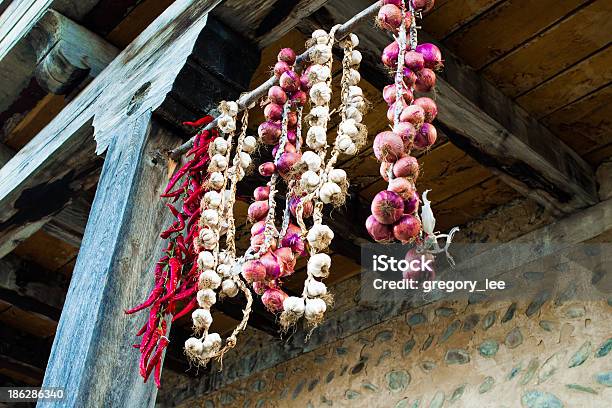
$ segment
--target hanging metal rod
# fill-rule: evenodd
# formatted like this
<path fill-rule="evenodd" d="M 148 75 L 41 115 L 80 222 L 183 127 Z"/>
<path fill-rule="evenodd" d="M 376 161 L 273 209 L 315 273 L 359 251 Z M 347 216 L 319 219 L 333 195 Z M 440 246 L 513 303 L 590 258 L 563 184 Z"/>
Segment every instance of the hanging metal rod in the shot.
<path fill-rule="evenodd" d="M 382 4 L 382 0 L 379 0 L 370 6 L 354 16 L 339 27 L 335 34 L 336 39 L 340 40 L 351 32 L 357 26 L 377 13 Z M 242 111 L 265 95 L 271 87 L 278 83 L 278 78 L 273 76 L 253 90 L 244 94 L 236 101 L 240 111 Z M 193 137 L 178 147 L 169 152 L 171 158 L 175 160 L 179 159 L 185 153 L 190 150 L 196 137 Z M 307 60 L 310 54 L 310 48 L 296 58 L 296 64 L 299 64 Z M 217 125 L 217 117 L 203 129 L 208 131 Z"/>

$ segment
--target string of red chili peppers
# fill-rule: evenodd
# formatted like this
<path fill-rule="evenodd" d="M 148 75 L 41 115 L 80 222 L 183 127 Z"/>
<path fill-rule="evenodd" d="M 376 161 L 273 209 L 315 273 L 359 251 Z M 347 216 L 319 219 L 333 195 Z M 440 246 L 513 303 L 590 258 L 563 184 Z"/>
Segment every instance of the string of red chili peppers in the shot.
<path fill-rule="evenodd" d="M 126 314 L 132 314 L 145 309 L 149 309 L 148 320 L 137 333 L 137 337 L 142 336 L 139 344 L 134 345 L 141 353 L 139 366 L 140 374 L 146 382 L 153 371 L 156 387 L 160 388 L 160 378 L 163 351 L 169 344 L 167 318 L 171 315 L 172 322 L 193 311 L 197 306 L 196 293 L 198 289 L 197 281 L 198 275 L 197 257 L 198 253 L 194 245 L 194 238 L 198 236 L 199 230 L 198 221 L 201 213 L 200 202 L 205 192 L 206 168 L 210 159 L 208 152 L 210 143 L 218 136 L 218 131 L 214 129 L 201 131 L 197 134 L 193 147 L 187 154 L 189 160 L 172 176 L 161 197 L 172 200 L 166 205 L 176 219 L 160 236 L 169 242 L 154 269 L 155 285 L 148 298 L 138 306 L 125 311 Z M 206 116 L 195 122 L 184 122 L 188 126 L 203 128 L 214 119 L 210 116 Z M 177 313 L 177 305 L 183 306 Z M 191 300 L 185 304 L 186 298 Z"/>

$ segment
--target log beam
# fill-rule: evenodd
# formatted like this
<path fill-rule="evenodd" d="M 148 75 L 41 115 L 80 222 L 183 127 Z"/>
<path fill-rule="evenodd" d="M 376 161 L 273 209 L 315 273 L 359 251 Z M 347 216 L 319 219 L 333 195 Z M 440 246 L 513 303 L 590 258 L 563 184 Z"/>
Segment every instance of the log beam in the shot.
<path fill-rule="evenodd" d="M 593 171 L 587 163 L 536 120 L 500 91 L 458 60 L 447 50 L 441 47 L 445 60 L 445 70 L 438 76 L 436 98 L 439 108 L 438 123 L 451 140 L 482 164 L 491 169 L 510 185 L 558 214 L 569 213 L 597 202 L 596 185 Z M 355 30 L 361 40 L 360 49 L 364 57 L 362 64 L 362 76 L 380 89 L 389 83 L 389 77 L 384 66 L 380 62 L 380 51 L 392 40 L 383 32 L 364 25 Z M 346 20 L 346 16 L 353 15 L 372 3 L 366 0 L 340 0 L 326 5 L 297 28 L 308 34 L 315 28 L 327 28 Z M 421 33 L 420 40 L 435 42 L 425 33 Z"/>

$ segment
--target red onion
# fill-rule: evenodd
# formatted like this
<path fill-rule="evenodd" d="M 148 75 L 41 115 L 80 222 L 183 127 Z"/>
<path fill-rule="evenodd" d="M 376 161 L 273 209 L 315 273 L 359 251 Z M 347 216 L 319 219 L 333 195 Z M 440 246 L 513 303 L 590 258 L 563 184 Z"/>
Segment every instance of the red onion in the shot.
<path fill-rule="evenodd" d="M 258 134 L 261 140 L 265 144 L 272 145 L 278 142 L 281 135 L 281 123 L 267 121 L 260 124 L 258 128 Z"/>
<path fill-rule="evenodd" d="M 297 124 L 297 112 L 291 111 L 290 110 L 287 114 L 287 123 L 288 127 L 295 127 Z"/>
<path fill-rule="evenodd" d="M 296 151 L 296 149 L 295 145 L 288 141 L 287 141 L 284 146 L 284 152 L 293 153 L 297 152 Z M 272 156 L 275 157 L 278 149 L 279 147 L 278 143 L 273 149 L 272 152 Z"/>
<path fill-rule="evenodd" d="M 270 88 L 268 92 L 268 99 L 273 103 L 275 103 L 282 106 L 287 100 L 287 96 L 285 92 L 280 86 L 276 85 Z"/>
<path fill-rule="evenodd" d="M 425 113 L 425 122 L 432 123 L 435 118 L 436 118 L 438 111 L 436 103 L 430 98 L 426 97 L 421 97 L 414 100 L 414 104 L 422 107 Z"/>
<path fill-rule="evenodd" d="M 308 96 L 304 91 L 298 90 L 291 97 L 291 99 L 293 106 L 297 107 L 301 107 L 307 104 Z"/>
<path fill-rule="evenodd" d="M 310 73 L 312 65 L 306 68 L 302 73 L 300 77 L 300 84 L 302 89 L 306 91 L 308 91 L 312 85 L 312 81 L 310 79 Z"/>
<path fill-rule="evenodd" d="M 268 251 L 260 257 L 260 261 L 263 265 L 265 267 L 266 273 L 267 278 L 271 279 L 275 279 L 279 277 L 281 273 L 280 265 L 275 257 L 272 252 Z"/>
<path fill-rule="evenodd" d="M 383 92 L 383 98 L 387 104 L 392 105 L 396 100 L 397 93 L 395 84 L 391 84 L 384 87 Z M 411 90 L 404 87 L 402 87 L 402 96 L 407 105 L 412 102 L 413 96 Z"/>
<path fill-rule="evenodd" d="M 401 178 L 406 177 L 410 178 L 414 180 L 418 177 L 419 171 L 419 166 L 418 162 L 416 158 L 411 156 L 405 156 L 400 159 L 394 164 L 393 169 L 393 173 L 395 177 Z"/>
<path fill-rule="evenodd" d="M 405 200 L 404 201 L 404 213 L 407 214 L 413 214 L 417 212 L 420 204 L 420 201 L 418 193 L 415 189 L 413 195 L 409 198 Z"/>
<path fill-rule="evenodd" d="M 397 61 L 399 53 L 399 44 L 395 41 L 390 44 L 383 50 L 381 59 L 384 65 L 391 68 L 395 68 L 397 65 Z"/>
<path fill-rule="evenodd" d="M 275 172 L 276 170 L 276 166 L 271 162 L 265 162 L 259 166 L 259 173 L 263 176 L 268 177 L 272 176 Z"/>
<path fill-rule="evenodd" d="M 300 256 L 306 255 L 304 242 L 300 235 L 296 233 L 288 233 L 282 238 L 281 245 L 284 247 L 289 248 L 295 253 Z"/>
<path fill-rule="evenodd" d="M 418 131 L 416 136 L 414 140 L 414 145 L 416 148 L 423 149 L 429 148 L 435 144 L 437 137 L 437 133 L 436 129 L 433 125 L 428 123 L 424 123 Z"/>
<path fill-rule="evenodd" d="M 255 236 L 263 233 L 265 229 L 265 221 L 260 221 L 258 222 L 257 222 L 252 226 L 250 231 L 252 236 Z"/>
<path fill-rule="evenodd" d="M 393 132 L 399 135 L 402 139 L 404 147 L 404 151 L 408 152 L 412 148 L 412 144 L 416 133 L 416 129 L 411 123 L 407 122 L 401 122 L 396 124 L 393 128 Z"/>
<path fill-rule="evenodd" d="M 255 200 L 259 201 L 266 200 L 269 198 L 270 188 L 269 186 L 258 186 L 254 191 L 254 196 Z"/>
<path fill-rule="evenodd" d="M 425 116 L 425 112 L 423 108 L 417 105 L 411 105 L 405 108 L 404 108 L 400 116 L 400 122 L 406 122 L 410 123 L 416 127 L 419 127 L 424 122 Z"/>
<path fill-rule="evenodd" d="M 303 206 L 303 210 L 302 217 L 306 219 L 311 217 L 314 209 L 312 201 L 308 200 L 310 201 L 305 202 Z M 292 197 L 289 203 L 289 207 L 291 214 L 295 217 L 297 217 L 297 208 L 300 202 L 301 202 L 301 198 L 296 197 Z"/>
<path fill-rule="evenodd" d="M 300 227 L 292 223 L 289 223 L 286 234 L 288 235 L 291 234 L 301 235 L 302 231 Z"/>
<path fill-rule="evenodd" d="M 393 165 L 393 163 L 382 161 L 380 164 L 380 172 L 381 176 L 385 181 L 389 181 L 389 170 Z"/>
<path fill-rule="evenodd" d="M 434 0 L 412 0 L 413 7 L 417 10 L 421 10 L 426 13 L 427 12 L 431 10 L 434 6 L 435 2 Z"/>
<path fill-rule="evenodd" d="M 402 216 L 404 211 L 402 198 L 396 193 L 392 191 L 386 190 L 378 193 L 374 198 L 371 205 L 372 214 L 378 222 L 389 225 L 394 223 Z"/>
<path fill-rule="evenodd" d="M 287 140 L 291 143 L 295 145 L 297 138 L 297 136 L 296 131 L 292 130 L 288 130 L 287 135 Z"/>
<path fill-rule="evenodd" d="M 379 10 L 377 17 L 377 22 L 380 27 L 387 30 L 392 31 L 396 31 L 402 23 L 402 13 L 399 7 L 391 4 L 387 4 L 382 6 Z"/>
<path fill-rule="evenodd" d="M 404 272 L 404 274 L 410 273 L 409 275 L 415 280 L 435 280 L 435 269 L 432 264 L 435 260 L 435 256 L 431 253 L 428 252 L 422 253 L 417 252 L 416 248 L 412 248 L 405 254 L 405 260 L 409 261 L 417 260 L 420 262 L 425 261 L 423 262 L 432 261 L 428 265 L 433 270 L 429 271 L 413 271 L 409 269 Z M 404 279 L 408 279 L 405 276 Z"/>
<path fill-rule="evenodd" d="M 394 162 L 401 157 L 404 147 L 403 142 L 400 136 L 390 131 L 385 131 L 378 134 L 375 139 L 373 145 L 374 154 L 379 161 Z"/>
<path fill-rule="evenodd" d="M 401 217 L 393 226 L 393 234 L 395 238 L 403 243 L 407 243 L 413 241 L 417 237 L 419 233 L 421 228 L 421 224 L 420 220 L 416 217 L 410 214 L 406 214 Z"/>
<path fill-rule="evenodd" d="M 277 56 L 277 60 L 286 62 L 287 64 L 291 66 L 295 64 L 296 59 L 296 55 L 294 51 L 290 48 L 282 48 Z"/>
<path fill-rule="evenodd" d="M 301 154 L 299 153 L 285 152 L 281 154 L 281 155 L 277 163 L 277 169 L 280 175 L 284 177 L 288 175 L 293 169 L 296 163 L 298 163 L 301 159 Z"/>
<path fill-rule="evenodd" d="M 423 55 L 425 63 L 425 67 L 430 69 L 437 70 L 443 67 L 442 55 L 439 48 L 433 44 L 429 43 L 424 43 L 416 46 L 416 51 Z"/>
<path fill-rule="evenodd" d="M 391 225 L 386 225 L 379 222 L 376 219 L 372 214 L 366 219 L 366 228 L 368 232 L 374 241 L 382 243 L 387 243 L 392 242 L 394 238 L 393 233 L 393 229 Z"/>
<path fill-rule="evenodd" d="M 250 240 L 250 244 L 251 248 L 255 251 L 259 251 L 261 247 L 265 242 L 265 238 L 264 234 L 257 234 L 259 235 L 252 236 Z M 269 249 L 272 250 L 276 249 L 276 244 L 275 240 L 273 240 L 269 242 Z"/>
<path fill-rule="evenodd" d="M 404 78 L 404 82 L 408 87 L 412 87 L 416 83 L 417 77 L 417 76 L 413 71 L 408 68 L 404 68 L 403 73 Z"/>
<path fill-rule="evenodd" d="M 415 90 L 419 92 L 426 93 L 431 91 L 435 87 L 436 81 L 436 76 L 434 71 L 428 68 L 425 68 L 417 72 L 417 79 L 415 85 Z"/>
<path fill-rule="evenodd" d="M 411 197 L 415 189 L 413 183 L 406 178 L 402 177 L 398 177 L 389 181 L 388 190 L 397 193 L 403 200 Z"/>
<path fill-rule="evenodd" d="M 248 211 L 248 217 L 251 222 L 264 220 L 267 215 L 269 210 L 268 201 L 255 201 L 249 206 Z"/>
<path fill-rule="evenodd" d="M 297 91 L 300 85 L 300 78 L 293 70 L 288 70 L 281 75 L 279 80 L 279 84 L 284 91 L 291 93 Z"/>
<path fill-rule="evenodd" d="M 279 289 L 274 288 L 266 289 L 262 296 L 262 302 L 268 311 L 272 313 L 277 313 L 283 311 L 283 302 L 288 296 L 286 293 Z"/>
<path fill-rule="evenodd" d="M 283 111 L 283 106 L 275 103 L 269 103 L 264 109 L 264 115 L 268 121 L 277 121 L 282 119 Z"/>
<path fill-rule="evenodd" d="M 414 51 L 407 51 L 405 54 L 405 66 L 411 70 L 416 72 L 424 68 L 425 61 L 423 55 L 418 52 Z"/>
<path fill-rule="evenodd" d="M 281 276 L 288 276 L 293 274 L 296 262 L 295 256 L 293 253 L 291 248 L 287 247 L 282 247 L 275 250 L 274 254 L 280 266 L 281 270 Z"/>
<path fill-rule="evenodd" d="M 408 105 L 403 98 L 401 102 L 395 102 L 390 105 L 388 110 L 387 111 L 387 118 L 390 122 L 394 123 L 395 111 L 396 103 L 402 104 L 401 105 L 401 112 Z"/>
<path fill-rule="evenodd" d="M 278 61 L 275 65 L 273 70 L 276 77 L 279 78 L 286 72 L 290 71 L 292 69 L 291 68 L 286 62 L 282 61 Z"/>
<path fill-rule="evenodd" d="M 241 273 L 245 280 L 250 283 L 254 282 L 263 281 L 266 277 L 266 270 L 263 264 L 258 260 L 251 260 L 244 263 L 242 267 L 242 271 Z"/>
<path fill-rule="evenodd" d="M 252 286 L 253 287 L 253 291 L 258 295 L 263 295 L 265 291 L 268 287 L 268 284 L 265 282 L 255 281 Z"/>

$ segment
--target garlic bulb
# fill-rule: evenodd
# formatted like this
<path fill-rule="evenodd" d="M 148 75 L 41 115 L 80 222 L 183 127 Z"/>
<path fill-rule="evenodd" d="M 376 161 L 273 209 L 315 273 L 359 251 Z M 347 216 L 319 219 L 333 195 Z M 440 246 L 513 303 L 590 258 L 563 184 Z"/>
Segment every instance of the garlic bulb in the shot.
<path fill-rule="evenodd" d="M 306 142 L 309 147 L 314 150 L 318 150 L 324 148 L 327 144 L 327 138 L 326 129 L 321 126 L 314 126 L 309 129 L 306 139 Z"/>
<path fill-rule="evenodd" d="M 213 322 L 213 318 L 209 309 L 196 309 L 192 314 L 192 321 L 195 327 L 199 330 L 207 330 Z"/>
<path fill-rule="evenodd" d="M 300 180 L 302 187 L 309 191 L 312 191 L 317 188 L 320 182 L 320 178 L 316 172 L 310 170 L 303 173 Z"/>
<path fill-rule="evenodd" d="M 203 346 L 202 342 L 198 339 L 193 337 L 189 338 L 185 341 L 185 351 L 190 355 L 195 356 L 199 356 L 203 351 Z"/>
<path fill-rule="evenodd" d="M 208 181 L 210 185 L 213 189 L 218 190 L 222 188 L 224 183 L 224 177 L 222 173 L 216 171 L 212 173 L 211 174 Z"/>
<path fill-rule="evenodd" d="M 313 31 L 311 35 L 312 38 L 314 39 L 323 38 L 328 39 L 329 36 L 328 35 L 326 31 L 321 29 L 316 29 L 318 30 Z"/>
<path fill-rule="evenodd" d="M 226 169 L 228 165 L 228 161 L 227 161 L 226 157 L 220 154 L 215 154 L 210 160 L 209 169 L 211 169 L 214 171 L 222 171 Z"/>
<path fill-rule="evenodd" d="M 351 65 L 355 66 L 360 64 L 362 60 L 362 56 L 361 52 L 357 50 L 353 50 L 350 57 Z"/>
<path fill-rule="evenodd" d="M 328 66 L 322 65 L 317 65 L 319 64 L 311 66 L 310 70 L 310 74 L 315 77 L 314 82 L 322 82 L 326 81 L 330 78 L 331 74 L 330 68 Z"/>
<path fill-rule="evenodd" d="M 351 42 L 353 47 L 357 47 L 359 44 L 359 39 L 357 35 L 353 33 L 352 32 L 349 36 Z"/>
<path fill-rule="evenodd" d="M 288 312 L 291 312 L 300 316 L 304 314 L 305 306 L 304 299 L 299 297 L 291 296 L 286 298 L 283 302 L 283 309 Z"/>
<path fill-rule="evenodd" d="M 305 311 L 305 315 L 306 319 L 311 320 L 316 320 L 320 319 L 326 310 L 326 303 L 322 299 L 318 298 L 311 299 L 306 299 Z"/>
<path fill-rule="evenodd" d="M 310 170 L 315 172 L 317 171 L 321 168 L 322 162 L 321 158 L 319 155 L 312 151 L 307 151 L 302 154 L 302 156 L 301 160 L 307 165 L 309 171 Z"/>
<path fill-rule="evenodd" d="M 233 117 L 237 115 L 239 109 L 238 104 L 234 101 L 225 101 L 220 104 L 219 109 L 221 112 Z"/>
<path fill-rule="evenodd" d="M 312 101 L 315 105 L 324 105 L 330 102 L 332 92 L 330 87 L 324 82 L 316 82 L 311 88 L 309 93 Z"/>
<path fill-rule="evenodd" d="M 344 153 L 353 143 L 353 142 L 350 136 L 343 134 L 339 134 L 337 138 L 336 139 L 336 145 L 339 150 Z"/>
<path fill-rule="evenodd" d="M 206 337 L 205 339 L 210 342 L 212 343 L 212 347 L 213 349 L 218 348 L 221 346 L 222 342 L 221 336 L 217 333 L 209 333 Z"/>
<path fill-rule="evenodd" d="M 359 131 L 356 125 L 356 123 L 354 119 L 347 119 L 343 121 L 342 121 L 339 126 L 339 132 L 350 137 L 351 137 L 351 139 L 358 135 Z"/>
<path fill-rule="evenodd" d="M 198 278 L 198 289 L 217 289 L 221 284 L 221 278 L 213 269 L 208 269 L 202 272 Z"/>
<path fill-rule="evenodd" d="M 363 97 L 363 93 L 362 89 L 358 86 L 351 85 L 353 86 L 349 86 L 349 88 L 348 97 L 351 99 L 358 96 Z"/>
<path fill-rule="evenodd" d="M 214 256 L 211 252 L 207 251 L 203 251 L 198 254 L 197 262 L 198 264 L 198 268 L 201 270 L 210 269 L 214 268 L 215 264 L 215 260 Z"/>
<path fill-rule="evenodd" d="M 324 204 L 328 204 L 334 201 L 338 201 L 338 196 L 341 195 L 342 191 L 340 187 L 336 183 L 330 182 L 325 182 L 321 187 L 319 191 L 319 196 L 321 200 Z"/>
<path fill-rule="evenodd" d="M 347 119 L 351 119 L 355 121 L 355 123 L 361 123 L 363 118 L 362 114 L 357 107 L 350 105 L 352 106 L 348 106 L 345 112 Z"/>
<path fill-rule="evenodd" d="M 356 145 L 354 144 L 356 143 L 352 143 L 346 149 L 341 152 L 345 154 L 351 156 L 356 154 L 358 150 Z"/>
<path fill-rule="evenodd" d="M 331 257 L 324 253 L 319 253 L 314 255 L 308 260 L 307 267 L 307 273 L 315 277 L 322 278 L 326 278 L 329 274 L 330 269 L 331 265 Z"/>
<path fill-rule="evenodd" d="M 213 209 L 208 209 L 202 212 L 202 214 L 201 219 L 204 225 L 209 226 L 215 226 L 218 224 L 219 220 L 219 214 L 217 210 Z"/>
<path fill-rule="evenodd" d="M 217 239 L 215 232 L 208 228 L 202 228 L 199 233 L 199 238 L 204 242 L 216 241 Z"/>
<path fill-rule="evenodd" d="M 239 159 L 239 163 L 241 168 L 243 169 L 247 169 L 251 164 L 251 157 L 248 153 L 242 152 L 240 152 Z"/>
<path fill-rule="evenodd" d="M 326 225 L 320 224 L 315 224 L 309 231 L 307 234 L 307 239 L 311 247 L 318 251 L 322 251 L 326 249 L 330 244 L 333 239 L 334 235 L 333 231 Z"/>
<path fill-rule="evenodd" d="M 220 251 L 218 256 L 219 264 L 228 265 L 230 265 L 233 261 L 233 257 L 230 252 L 226 251 L 228 250 L 222 250 L 224 251 Z"/>
<path fill-rule="evenodd" d="M 332 169 L 329 173 L 329 177 L 328 175 L 329 180 L 333 182 L 338 184 L 342 184 L 346 182 L 347 180 L 347 176 L 346 172 L 342 169 Z"/>
<path fill-rule="evenodd" d="M 235 131 L 236 129 L 236 123 L 235 119 L 231 116 L 224 114 L 222 114 L 222 115 L 218 117 L 217 124 L 218 128 L 224 133 L 231 133 Z"/>
<path fill-rule="evenodd" d="M 231 270 L 232 268 L 230 264 L 221 264 L 217 267 L 217 271 L 221 276 L 225 277 L 229 277 L 231 273 Z"/>
<path fill-rule="evenodd" d="M 212 208 L 217 208 L 221 205 L 222 199 L 221 195 L 216 191 L 209 191 L 207 192 L 206 192 L 203 199 L 205 204 L 209 207 Z"/>
<path fill-rule="evenodd" d="M 222 293 L 228 296 L 229 297 L 234 297 L 238 294 L 239 290 L 239 289 L 236 283 L 231 279 L 225 279 L 222 283 L 222 287 L 221 289 Z"/>
<path fill-rule="evenodd" d="M 203 289 L 198 291 L 196 296 L 199 306 L 206 309 L 210 309 L 210 307 L 216 303 L 216 295 L 213 289 Z"/>
<path fill-rule="evenodd" d="M 256 148 L 257 144 L 257 139 L 253 136 L 246 136 L 243 141 L 242 151 L 243 150 L 245 152 L 250 154 L 254 152 Z"/>
<path fill-rule="evenodd" d="M 319 297 L 323 295 L 327 294 L 327 289 L 326 285 L 322 282 L 318 281 L 314 279 L 310 279 L 307 284 L 306 287 L 306 291 L 308 296 L 311 297 Z"/>
<path fill-rule="evenodd" d="M 310 53 L 310 57 L 312 61 L 316 64 L 324 64 L 328 62 L 332 57 L 332 52 L 331 47 L 327 46 L 327 40 L 324 44 L 319 43 L 313 47 Z"/>
<path fill-rule="evenodd" d="M 225 139 L 217 137 L 213 140 L 211 150 L 212 148 L 213 154 L 218 154 L 225 155 L 227 151 L 228 147 L 228 143 Z"/>
<path fill-rule="evenodd" d="M 360 74 L 357 70 L 353 69 L 350 69 L 349 72 L 348 79 L 348 83 L 349 81 L 350 85 L 356 85 L 360 82 L 361 78 Z"/>

